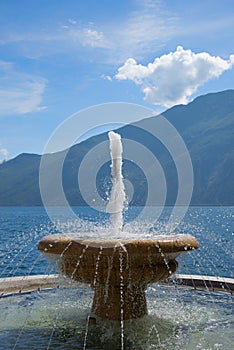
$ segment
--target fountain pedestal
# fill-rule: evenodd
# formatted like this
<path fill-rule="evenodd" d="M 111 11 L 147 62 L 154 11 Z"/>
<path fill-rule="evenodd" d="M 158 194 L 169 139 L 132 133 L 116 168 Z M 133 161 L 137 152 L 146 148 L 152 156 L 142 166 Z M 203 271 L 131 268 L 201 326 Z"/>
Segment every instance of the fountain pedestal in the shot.
<path fill-rule="evenodd" d="M 169 263 L 169 267 L 163 264 L 157 266 L 142 266 L 138 267 L 139 271 L 138 272 L 139 278 L 135 278 L 132 276 L 133 270 L 130 266 L 125 272 L 121 273 L 122 279 L 117 279 L 111 283 L 99 283 L 98 281 L 94 287 L 94 296 L 92 310 L 93 313 L 100 317 L 114 320 L 139 318 L 147 314 L 147 305 L 145 293 L 148 284 L 167 278 L 172 273 L 176 270 L 177 264 L 175 261 Z"/>
<path fill-rule="evenodd" d="M 138 318 L 147 314 L 147 308 L 145 292 L 148 284 L 164 280 L 176 271 L 178 264 L 175 259 L 181 253 L 198 248 L 198 243 L 194 237 L 190 235 L 183 235 L 161 236 L 157 239 L 147 240 L 79 240 L 76 235 L 51 235 L 45 237 L 39 242 L 38 249 L 47 255 L 55 257 L 60 271 L 67 276 L 78 281 L 90 284 L 94 291 L 94 295 L 92 309 L 93 313 L 102 318 L 116 320 Z"/>

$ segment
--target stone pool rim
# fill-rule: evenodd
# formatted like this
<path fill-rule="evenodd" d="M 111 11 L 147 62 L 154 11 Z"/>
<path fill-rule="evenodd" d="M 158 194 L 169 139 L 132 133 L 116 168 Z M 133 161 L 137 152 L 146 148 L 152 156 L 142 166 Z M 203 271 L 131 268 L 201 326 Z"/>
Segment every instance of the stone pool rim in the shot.
<path fill-rule="evenodd" d="M 49 275 L 40 275 L 22 276 L 8 277 L 0 278 L 0 298 L 10 296 L 16 294 L 21 294 L 44 290 L 48 289 L 63 288 L 75 288 L 78 284 L 80 287 L 81 283 L 73 281 L 58 274 L 53 274 Z M 175 284 L 180 286 L 191 287 L 191 289 L 200 290 L 206 290 L 212 292 L 224 292 L 233 294 L 234 290 L 234 278 L 230 278 L 215 276 L 194 275 L 182 274 L 174 274 L 173 276 L 162 282 L 158 282 L 158 284 L 165 285 L 170 285 Z"/>

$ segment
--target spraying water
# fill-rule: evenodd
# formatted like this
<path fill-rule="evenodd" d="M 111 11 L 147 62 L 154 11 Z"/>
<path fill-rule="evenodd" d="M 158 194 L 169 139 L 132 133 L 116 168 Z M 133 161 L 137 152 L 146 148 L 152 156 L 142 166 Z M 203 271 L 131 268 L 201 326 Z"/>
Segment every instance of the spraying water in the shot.
<path fill-rule="evenodd" d="M 110 198 L 106 208 L 106 212 L 110 213 L 110 219 L 114 234 L 118 234 L 122 230 L 123 224 L 123 217 L 122 212 L 124 203 L 126 199 L 125 190 L 123 181 L 122 170 L 122 155 L 123 149 L 122 147 L 121 136 L 115 132 L 111 131 L 108 135 L 110 142 L 110 151 L 112 163 L 111 165 L 112 183 L 112 188 Z"/>

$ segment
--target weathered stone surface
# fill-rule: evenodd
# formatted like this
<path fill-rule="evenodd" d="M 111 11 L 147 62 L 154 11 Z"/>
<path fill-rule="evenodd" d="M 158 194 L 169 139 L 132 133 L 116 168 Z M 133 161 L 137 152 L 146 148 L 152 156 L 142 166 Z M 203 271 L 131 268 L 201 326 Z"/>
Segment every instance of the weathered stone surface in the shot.
<path fill-rule="evenodd" d="M 198 243 L 194 237 L 190 235 L 179 235 L 167 236 L 152 240 L 80 240 L 74 235 L 51 235 L 43 238 L 39 243 L 38 249 L 48 255 L 52 255 L 56 256 L 58 262 L 58 266 L 61 272 L 72 279 L 90 284 L 94 290 L 93 312 L 100 317 L 111 319 L 125 319 L 141 317 L 147 313 L 147 309 L 145 295 L 145 290 L 148 284 L 163 280 L 176 271 L 178 265 L 175 259 L 180 253 L 198 248 Z"/>
<path fill-rule="evenodd" d="M 67 278 L 62 278 L 61 275 L 51 275 L 20 276 L 0 278 L 0 297 L 11 294 L 19 293 L 23 293 L 37 290 L 54 288 L 61 287 L 75 287 L 78 283 Z"/>

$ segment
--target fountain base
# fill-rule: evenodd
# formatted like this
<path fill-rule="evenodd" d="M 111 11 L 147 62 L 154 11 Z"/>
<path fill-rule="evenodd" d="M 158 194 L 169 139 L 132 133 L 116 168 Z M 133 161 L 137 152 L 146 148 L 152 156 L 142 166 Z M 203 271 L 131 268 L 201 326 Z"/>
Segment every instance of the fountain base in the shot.
<path fill-rule="evenodd" d="M 92 312 L 99 317 L 112 320 L 129 319 L 133 319 L 137 318 L 142 317 L 147 314 L 147 306 L 145 294 L 145 288 L 141 286 L 129 286 L 125 288 L 120 288 L 120 286 L 110 286 L 107 291 L 105 286 L 99 286 L 95 290 L 92 308 Z"/>
<path fill-rule="evenodd" d="M 123 319 L 123 320 L 140 318 L 147 315 L 147 303 L 145 293 L 147 286 L 146 282 L 140 281 L 138 283 L 132 284 L 130 280 L 130 272 L 129 274 L 129 280 L 126 285 L 120 283 L 115 285 L 97 284 L 94 288 L 94 295 L 92 308 L 92 312 L 99 317 L 112 320 L 118 320 Z M 167 265 L 158 265 L 153 271 L 152 266 L 148 266 L 151 276 L 151 281 L 156 280 L 158 281 L 166 278 L 176 271 L 177 265 L 177 261 L 172 261 Z M 145 273 L 148 268 L 145 267 L 143 269 Z"/>
<path fill-rule="evenodd" d="M 147 307 L 145 293 L 148 284 L 164 280 L 176 271 L 178 264 L 175 258 L 183 252 L 198 248 L 198 244 L 195 238 L 189 235 L 160 236 L 160 238 L 152 240 L 104 240 L 100 241 L 84 240 L 80 240 L 74 235 L 50 235 L 42 239 L 39 243 L 38 249 L 43 252 L 49 257 L 55 257 L 60 271 L 67 276 L 77 281 L 90 284 L 94 291 L 94 296 L 92 308 L 92 312 L 101 318 L 113 320 L 122 320 L 139 318 L 147 314 Z"/>

